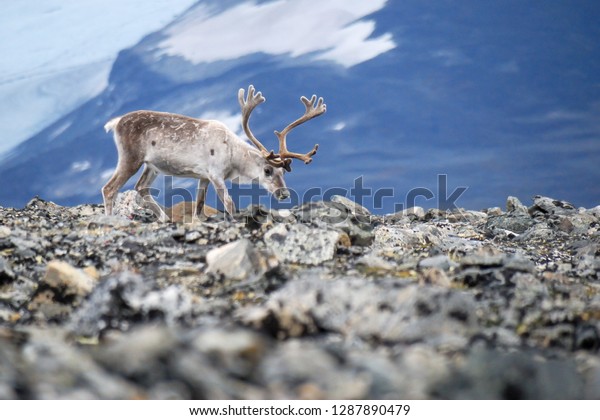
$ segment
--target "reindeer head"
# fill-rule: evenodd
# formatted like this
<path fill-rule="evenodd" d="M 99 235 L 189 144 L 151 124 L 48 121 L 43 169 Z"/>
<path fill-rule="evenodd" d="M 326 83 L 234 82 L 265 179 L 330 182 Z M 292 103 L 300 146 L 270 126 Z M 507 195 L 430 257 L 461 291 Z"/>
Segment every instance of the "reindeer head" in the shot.
<path fill-rule="evenodd" d="M 283 178 L 285 171 L 291 172 L 292 159 L 298 159 L 307 164 L 312 163 L 312 156 L 316 154 L 318 147 L 317 143 L 312 150 L 305 154 L 289 152 L 287 148 L 287 134 L 294 128 L 303 123 L 324 113 L 327 109 L 322 97 L 317 100 L 316 94 L 310 100 L 302 95 L 301 100 L 306 109 L 304 115 L 285 127 L 281 132 L 274 131 L 279 140 L 279 152 L 270 151 L 254 136 L 249 127 L 249 121 L 250 115 L 254 108 L 266 100 L 260 92 L 255 93 L 254 87 L 250 84 L 246 98 L 244 89 L 239 89 L 238 98 L 242 112 L 242 126 L 248 138 L 257 148 L 256 153 L 252 153 L 250 157 L 254 162 L 252 173 L 246 174 L 253 179 L 257 179 L 261 186 L 271 192 L 279 201 L 288 198 L 289 194 Z"/>

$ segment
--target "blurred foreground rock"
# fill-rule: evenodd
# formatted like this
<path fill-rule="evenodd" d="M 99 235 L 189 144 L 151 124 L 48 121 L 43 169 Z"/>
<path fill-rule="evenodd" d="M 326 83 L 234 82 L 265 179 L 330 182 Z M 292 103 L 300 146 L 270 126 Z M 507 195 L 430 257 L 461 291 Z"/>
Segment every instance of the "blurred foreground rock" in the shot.
<path fill-rule="evenodd" d="M 192 203 L 165 210 L 176 223 L 159 223 L 138 204 L 134 192 L 120 196 L 117 215 L 105 217 L 101 206 L 85 205 L 69 208 L 35 198 L 23 209 L 0 208 L 0 398 L 128 398 L 167 399 L 224 398 L 356 398 L 360 399 L 459 398 L 527 398 L 531 399 L 600 398 L 600 207 L 583 209 L 561 200 L 536 196 L 529 208 L 514 197 L 508 197 L 505 211 L 498 208 L 481 211 L 412 209 L 380 217 L 344 197 L 334 196 L 330 202 L 313 202 L 287 210 L 270 210 L 258 205 L 243 209 L 231 220 L 211 209 L 200 219 L 191 219 Z"/>

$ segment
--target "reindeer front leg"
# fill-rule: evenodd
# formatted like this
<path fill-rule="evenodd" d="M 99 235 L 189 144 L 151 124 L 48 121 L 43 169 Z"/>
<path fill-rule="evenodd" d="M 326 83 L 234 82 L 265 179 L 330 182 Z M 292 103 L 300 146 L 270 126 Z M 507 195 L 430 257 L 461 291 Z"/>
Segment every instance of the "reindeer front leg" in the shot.
<path fill-rule="evenodd" d="M 134 188 L 138 193 L 141 200 L 139 204 L 153 212 L 161 222 L 168 222 L 169 218 L 165 213 L 162 207 L 155 201 L 150 193 L 150 186 L 156 178 L 159 172 L 146 165 L 140 178 L 137 182 Z"/>
<path fill-rule="evenodd" d="M 210 181 L 216 189 L 217 193 L 225 208 L 228 214 L 232 216 L 235 212 L 235 206 L 229 194 L 225 183 L 223 179 L 212 178 Z"/>

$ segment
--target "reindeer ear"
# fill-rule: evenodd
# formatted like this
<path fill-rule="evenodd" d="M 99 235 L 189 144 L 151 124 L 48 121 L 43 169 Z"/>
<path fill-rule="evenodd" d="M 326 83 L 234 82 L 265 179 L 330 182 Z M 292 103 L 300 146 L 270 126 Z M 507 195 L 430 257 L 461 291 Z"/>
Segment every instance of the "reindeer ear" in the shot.
<path fill-rule="evenodd" d="M 250 149 L 246 151 L 246 155 L 248 158 L 252 158 L 258 156 L 262 157 L 262 155 L 256 150 L 255 150 Z"/>

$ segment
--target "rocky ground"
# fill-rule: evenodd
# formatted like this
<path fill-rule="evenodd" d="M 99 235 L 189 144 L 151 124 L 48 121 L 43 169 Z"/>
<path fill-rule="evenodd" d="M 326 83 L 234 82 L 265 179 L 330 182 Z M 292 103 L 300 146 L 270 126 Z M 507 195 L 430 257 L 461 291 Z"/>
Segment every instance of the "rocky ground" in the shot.
<path fill-rule="evenodd" d="M 0 398 L 187 398 L 333 398 L 337 399 L 502 398 L 600 398 L 600 207 L 580 210 L 565 202 L 537 196 L 529 208 L 510 196 L 505 210 L 442 212 L 417 208 L 387 216 L 375 216 L 344 198 L 335 196 L 331 202 L 314 202 L 286 212 L 253 207 L 241 211 L 232 222 L 216 214 L 201 222 L 160 224 L 142 212 L 106 217 L 101 206 L 85 205 L 69 208 L 34 198 L 24 209 L 0 208 Z"/>

